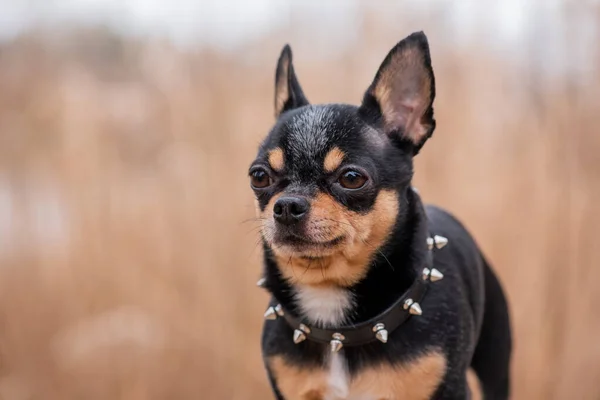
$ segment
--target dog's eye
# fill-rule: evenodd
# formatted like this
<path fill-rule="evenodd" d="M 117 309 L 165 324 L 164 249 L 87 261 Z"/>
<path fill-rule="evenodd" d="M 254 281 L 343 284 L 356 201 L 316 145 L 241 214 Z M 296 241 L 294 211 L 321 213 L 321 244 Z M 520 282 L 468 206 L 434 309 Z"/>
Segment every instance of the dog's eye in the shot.
<path fill-rule="evenodd" d="M 259 169 L 250 173 L 251 180 L 251 184 L 253 188 L 265 188 L 271 185 L 272 181 L 268 173 L 265 170 Z"/>
<path fill-rule="evenodd" d="M 367 181 L 367 177 L 356 171 L 351 170 L 342 174 L 339 179 L 339 182 L 341 186 L 347 189 L 358 189 L 364 186 Z"/>

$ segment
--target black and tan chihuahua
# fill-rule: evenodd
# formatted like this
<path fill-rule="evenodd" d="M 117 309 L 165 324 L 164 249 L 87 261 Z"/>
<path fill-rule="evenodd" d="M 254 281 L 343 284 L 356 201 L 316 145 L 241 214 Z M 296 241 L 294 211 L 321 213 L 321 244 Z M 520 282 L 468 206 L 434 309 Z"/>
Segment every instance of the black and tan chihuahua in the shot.
<path fill-rule="evenodd" d="M 389 52 L 365 94 L 360 107 L 342 104 L 309 105 L 295 74 L 289 45 L 283 49 L 276 68 L 275 97 L 276 123 L 260 147 L 249 173 L 256 199 L 264 248 L 264 275 L 260 283 L 273 296 L 265 317 L 262 345 L 265 366 L 276 398 L 290 400 L 358 399 L 363 400 L 466 399 L 482 395 L 486 399 L 507 399 L 509 395 L 509 371 L 511 335 L 507 304 L 501 286 L 472 237 L 454 217 L 440 208 L 424 205 L 412 185 L 413 159 L 436 128 L 433 113 L 435 87 L 427 37 L 420 31 L 402 40 Z"/>

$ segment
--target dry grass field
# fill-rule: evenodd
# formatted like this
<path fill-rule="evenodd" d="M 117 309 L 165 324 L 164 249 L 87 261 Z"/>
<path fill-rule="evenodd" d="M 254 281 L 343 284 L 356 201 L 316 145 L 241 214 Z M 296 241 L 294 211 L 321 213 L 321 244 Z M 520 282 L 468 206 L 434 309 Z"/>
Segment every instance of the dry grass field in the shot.
<path fill-rule="evenodd" d="M 256 146 L 272 122 L 273 66 L 287 32 L 278 32 L 233 54 L 209 49 L 183 50 L 162 42 L 120 38 L 99 30 L 84 30 L 50 38 L 41 33 L 25 35 L 0 46 L 0 400 L 110 399 L 271 399 L 260 357 L 259 337 L 266 297 L 254 284 L 260 272 L 260 251 L 256 226 L 243 222 L 254 216 L 253 201 L 246 174 Z M 514 399 L 600 399 L 600 311 L 600 255 L 599 246 L 600 206 L 600 53 L 590 58 L 583 73 L 546 75 L 538 62 L 512 63 L 501 53 L 476 44 L 451 45 L 429 24 L 438 91 L 436 106 L 438 129 L 417 159 L 416 183 L 426 201 L 445 206 L 466 223 L 497 270 L 509 296 L 515 339 L 513 373 Z M 339 101 L 357 103 L 388 49 L 414 26 L 395 28 L 367 19 L 355 44 L 337 53 L 311 57 L 308 43 L 296 49 L 296 70 L 307 94 L 313 102 Z"/>

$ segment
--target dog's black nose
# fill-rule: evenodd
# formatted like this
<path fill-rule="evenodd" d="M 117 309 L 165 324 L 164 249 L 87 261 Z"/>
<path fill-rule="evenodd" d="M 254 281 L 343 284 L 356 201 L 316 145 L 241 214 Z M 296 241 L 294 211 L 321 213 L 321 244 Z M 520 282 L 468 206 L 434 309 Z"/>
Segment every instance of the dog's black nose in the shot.
<path fill-rule="evenodd" d="M 285 225 L 290 225 L 299 222 L 306 215 L 310 207 L 309 203 L 305 198 L 288 196 L 279 198 L 275 203 L 273 209 L 273 214 L 276 221 Z"/>

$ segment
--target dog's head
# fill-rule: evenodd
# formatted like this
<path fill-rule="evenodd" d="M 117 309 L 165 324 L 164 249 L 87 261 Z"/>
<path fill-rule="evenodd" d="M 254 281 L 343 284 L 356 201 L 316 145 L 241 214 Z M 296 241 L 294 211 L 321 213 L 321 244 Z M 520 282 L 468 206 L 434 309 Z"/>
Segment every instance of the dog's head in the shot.
<path fill-rule="evenodd" d="M 431 135 L 435 127 L 432 105 L 435 93 L 434 79 L 426 36 L 422 33 L 414 33 L 397 44 L 386 57 L 365 94 L 361 107 L 337 104 L 310 105 L 301 88 L 293 68 L 291 51 L 288 45 L 283 49 L 277 65 L 275 87 L 275 110 L 277 121 L 262 145 L 249 171 L 251 182 L 257 201 L 257 211 L 262 227 L 262 236 L 269 256 L 273 257 L 284 277 L 292 281 L 313 284 L 332 283 L 343 286 L 352 285 L 365 275 L 373 257 L 386 242 L 396 223 L 402 204 L 401 200 L 410 186 L 413 170 L 412 158 Z"/>

